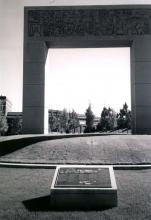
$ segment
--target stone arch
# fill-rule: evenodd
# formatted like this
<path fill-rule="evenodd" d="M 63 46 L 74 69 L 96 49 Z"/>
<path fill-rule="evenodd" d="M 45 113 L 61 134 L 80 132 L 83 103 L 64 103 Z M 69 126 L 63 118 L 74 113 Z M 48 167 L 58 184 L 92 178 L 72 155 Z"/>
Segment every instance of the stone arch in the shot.
<path fill-rule="evenodd" d="M 24 12 L 24 52 L 23 75 L 23 133 L 35 133 L 39 134 L 44 133 L 44 99 L 45 77 L 45 65 L 48 48 L 69 48 L 106 47 L 122 47 L 129 46 L 131 49 L 131 89 L 132 123 L 132 134 L 151 134 L 151 73 L 150 75 L 151 65 L 151 6 L 143 6 L 67 6 L 45 7 L 25 7 Z"/>

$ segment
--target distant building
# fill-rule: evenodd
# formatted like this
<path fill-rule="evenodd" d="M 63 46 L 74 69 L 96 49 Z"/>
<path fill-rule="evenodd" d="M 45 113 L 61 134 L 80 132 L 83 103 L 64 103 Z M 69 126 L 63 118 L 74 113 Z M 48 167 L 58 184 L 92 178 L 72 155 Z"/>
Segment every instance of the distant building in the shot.
<path fill-rule="evenodd" d="M 55 110 L 49 109 L 48 112 L 48 118 L 51 118 L 52 117 L 52 113 L 55 117 L 61 117 L 59 116 L 63 113 L 62 112 L 61 110 Z"/>
<path fill-rule="evenodd" d="M 12 135 L 21 134 L 22 132 L 22 114 L 23 116 L 22 112 L 8 112 L 7 114 L 7 118 L 8 128 L 9 126 L 7 134 Z"/>
<path fill-rule="evenodd" d="M 0 96 L 0 113 L 1 111 L 3 115 L 7 115 L 7 112 L 10 112 L 12 108 L 12 103 L 8 100 L 6 96 Z"/>
<path fill-rule="evenodd" d="M 78 114 L 78 117 L 80 125 L 81 129 L 80 127 L 81 131 L 80 133 L 83 133 L 86 126 L 86 118 L 85 114 Z M 98 124 L 100 120 L 100 117 L 95 117 L 94 120 L 94 124 L 93 125 L 96 130 Z"/>

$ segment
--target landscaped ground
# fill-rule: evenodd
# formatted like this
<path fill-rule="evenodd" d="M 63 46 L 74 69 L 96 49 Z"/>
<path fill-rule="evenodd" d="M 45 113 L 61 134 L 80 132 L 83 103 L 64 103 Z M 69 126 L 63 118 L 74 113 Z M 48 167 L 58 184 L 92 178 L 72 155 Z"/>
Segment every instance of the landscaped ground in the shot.
<path fill-rule="evenodd" d="M 101 211 L 66 211 L 52 210 L 50 206 L 50 187 L 54 172 L 52 169 L 42 169 L 8 168 L 0 167 L 0 220 L 43 220 L 47 219 L 52 220 L 151 220 L 151 169 L 141 170 L 115 170 L 115 174 L 118 190 L 118 207 Z M 102 136 L 80 137 L 67 138 L 55 139 L 55 137 L 35 136 L 25 136 L 5 137 L 0 139 L 0 161 L 39 163 L 71 163 L 84 164 L 84 163 L 95 164 L 151 164 L 151 136 L 146 136 L 116 135 L 114 136 Z"/>
<path fill-rule="evenodd" d="M 48 220 L 116 220 L 151 220 L 151 170 L 134 170 L 128 171 L 116 170 L 115 173 L 117 183 L 118 191 L 118 207 L 113 208 L 102 211 L 86 211 L 88 212 L 80 211 L 58 211 L 52 210 L 49 204 L 50 198 L 50 187 L 53 176 L 54 170 L 46 169 L 28 169 L 0 168 L 0 219 L 3 220 Z"/>
<path fill-rule="evenodd" d="M 141 135 L 143 136 L 135 135 L 111 135 L 107 136 L 102 136 L 80 137 L 64 138 L 52 140 L 47 137 L 45 141 L 43 136 L 35 136 L 35 138 L 27 138 L 30 136 L 20 140 L 18 136 L 14 138 L 15 143 L 8 137 L 4 138 L 0 145 L 4 151 L 8 147 L 10 152 L 11 152 L 11 148 L 16 150 L 14 152 L 8 154 L 7 155 L 5 151 L 5 155 L 0 157 L 0 161 L 5 161 L 37 163 L 46 163 L 59 164 L 57 163 L 66 164 L 68 163 L 73 164 L 151 164 L 151 135 Z M 39 141 L 38 137 L 42 140 Z M 16 142 L 15 138 L 18 138 Z M 6 142 L 9 142 L 5 145 L 5 144 Z"/>

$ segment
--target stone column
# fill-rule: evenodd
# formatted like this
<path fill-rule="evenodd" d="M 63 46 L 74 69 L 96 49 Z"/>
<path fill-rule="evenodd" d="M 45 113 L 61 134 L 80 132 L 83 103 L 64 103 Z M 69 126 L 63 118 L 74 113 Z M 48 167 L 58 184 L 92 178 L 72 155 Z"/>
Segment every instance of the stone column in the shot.
<path fill-rule="evenodd" d="M 143 36 L 138 38 L 133 42 L 132 49 L 132 101 L 132 107 L 134 114 L 133 133 L 140 134 L 151 134 L 151 36 Z"/>
<path fill-rule="evenodd" d="M 44 133 L 44 104 L 45 72 L 45 65 L 47 54 L 47 49 L 46 45 L 44 41 L 29 41 L 31 42 L 26 42 L 24 46 L 24 54 L 23 87 L 23 132 L 24 134 L 29 133 L 36 134 Z"/>

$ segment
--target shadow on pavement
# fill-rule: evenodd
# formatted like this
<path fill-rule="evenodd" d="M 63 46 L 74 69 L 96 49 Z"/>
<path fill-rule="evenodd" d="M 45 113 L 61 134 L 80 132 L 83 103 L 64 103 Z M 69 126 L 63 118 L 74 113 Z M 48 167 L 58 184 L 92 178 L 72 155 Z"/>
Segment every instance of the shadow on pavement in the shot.
<path fill-rule="evenodd" d="M 50 195 L 47 195 L 47 196 L 35 198 L 23 201 L 23 203 L 27 210 L 28 209 L 30 211 L 49 211 L 51 210 L 50 205 Z"/>
<path fill-rule="evenodd" d="M 102 207 L 96 209 L 92 208 L 90 210 L 90 208 L 88 209 L 87 207 L 83 208 L 79 207 L 78 208 L 76 207 L 72 208 L 74 207 L 64 207 L 66 206 L 59 207 L 55 207 L 52 205 L 51 204 L 51 200 L 50 195 L 46 195 L 46 196 L 36 198 L 28 199 L 30 200 L 25 200 L 22 202 L 27 210 L 30 211 L 45 211 L 43 212 L 48 211 L 103 211 L 111 208 L 100 208 Z"/>

